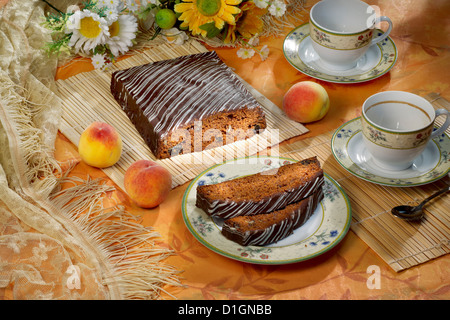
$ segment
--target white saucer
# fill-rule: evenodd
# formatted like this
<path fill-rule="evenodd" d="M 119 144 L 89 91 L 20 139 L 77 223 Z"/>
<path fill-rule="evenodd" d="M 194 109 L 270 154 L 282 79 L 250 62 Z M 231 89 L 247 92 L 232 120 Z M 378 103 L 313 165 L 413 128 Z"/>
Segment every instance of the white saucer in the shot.
<path fill-rule="evenodd" d="M 365 147 L 362 137 L 360 118 L 356 118 L 339 127 L 332 137 L 331 146 L 333 154 L 336 159 L 346 170 L 364 180 L 383 185 L 399 187 L 421 185 L 432 182 L 441 178 L 449 172 L 450 168 L 450 140 L 448 136 L 444 134 L 428 143 L 424 151 L 419 157 L 415 159 L 412 166 L 407 169 L 399 171 L 392 171 L 386 170 L 376 165 L 373 161 L 372 157 Z"/>
<path fill-rule="evenodd" d="M 376 45 L 371 46 L 365 54 L 359 60 L 354 68 L 342 71 L 333 70 L 326 67 L 312 46 L 309 34 L 309 23 L 305 23 L 291 31 L 285 38 L 283 46 L 283 50 L 285 57 L 291 65 L 301 72 L 315 78 L 329 82 L 342 83 L 355 83 L 368 81 L 377 78 L 386 73 L 392 68 L 396 61 L 397 57 L 397 50 L 395 45 L 391 38 L 387 38 Z M 380 29 L 377 33 L 383 33 Z"/>
<path fill-rule="evenodd" d="M 381 59 L 381 51 L 378 46 L 373 46 L 369 47 L 368 51 L 358 60 L 356 66 L 350 69 L 344 70 L 334 70 L 327 67 L 320 58 L 314 49 L 312 45 L 312 41 L 310 36 L 308 36 L 299 44 L 299 56 L 302 61 L 309 67 L 322 73 L 333 76 L 347 77 L 352 77 L 360 75 L 365 73 L 371 70 L 376 66 L 377 66 Z"/>

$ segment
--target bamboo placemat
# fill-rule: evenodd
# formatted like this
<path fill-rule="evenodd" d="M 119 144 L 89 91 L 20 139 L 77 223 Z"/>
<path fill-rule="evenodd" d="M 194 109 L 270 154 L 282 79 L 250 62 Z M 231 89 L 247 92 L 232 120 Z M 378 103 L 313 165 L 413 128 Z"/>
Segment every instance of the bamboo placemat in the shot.
<path fill-rule="evenodd" d="M 338 164 L 331 151 L 331 139 L 334 131 L 316 137 L 298 141 L 292 144 L 284 145 L 279 148 L 280 155 L 296 159 L 301 159 L 316 155 L 323 165 L 324 170 L 340 184 L 347 193 L 352 209 L 352 220 L 351 229 L 389 265 L 397 272 L 431 260 L 450 252 L 450 196 L 446 194 L 434 200 L 425 206 L 425 218 L 419 222 L 408 222 L 395 217 L 390 212 L 392 207 L 402 204 L 416 204 L 436 191 L 450 184 L 450 180 L 448 175 L 440 180 L 422 186 L 412 187 L 389 187 L 371 183 L 354 176 Z M 450 103 L 446 100 L 433 93 L 425 97 L 434 104 L 435 108 L 446 108 L 450 110 Z M 437 123 L 443 123 L 442 119 L 438 119 Z M 447 132 L 450 136 L 450 128 Z"/>
<path fill-rule="evenodd" d="M 123 187 L 123 177 L 126 170 L 133 162 L 142 159 L 151 159 L 160 163 L 171 172 L 173 179 L 173 187 L 184 184 L 212 165 L 229 159 L 251 155 L 288 139 L 309 132 L 304 126 L 288 119 L 278 107 L 242 79 L 243 83 L 265 110 L 268 128 L 262 133 L 244 141 L 240 141 L 218 148 L 186 155 L 177 156 L 170 159 L 157 160 L 151 152 L 131 122 L 110 93 L 110 85 L 111 73 L 117 70 L 165 59 L 169 59 L 184 55 L 206 52 L 206 48 L 193 39 L 182 45 L 160 44 L 120 61 L 108 72 L 96 70 L 79 74 L 64 80 L 58 80 L 57 85 L 62 102 L 63 113 L 60 130 L 73 144 L 78 145 L 79 138 L 84 129 L 94 121 L 102 121 L 110 124 L 117 129 L 123 139 L 123 152 L 118 164 L 103 170 L 119 187 Z"/>

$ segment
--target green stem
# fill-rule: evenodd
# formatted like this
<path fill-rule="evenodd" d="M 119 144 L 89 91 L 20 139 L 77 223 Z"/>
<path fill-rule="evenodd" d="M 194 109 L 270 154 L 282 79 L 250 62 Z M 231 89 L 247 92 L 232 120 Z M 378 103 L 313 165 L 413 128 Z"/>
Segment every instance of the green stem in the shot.
<path fill-rule="evenodd" d="M 47 1 L 45 0 L 40 0 L 44 2 L 49 6 L 56 11 L 61 14 L 63 14 L 65 13 L 55 7 Z"/>
<path fill-rule="evenodd" d="M 155 32 L 151 38 L 150 40 L 154 40 L 158 35 L 161 31 L 161 28 L 158 26 L 155 27 Z"/>

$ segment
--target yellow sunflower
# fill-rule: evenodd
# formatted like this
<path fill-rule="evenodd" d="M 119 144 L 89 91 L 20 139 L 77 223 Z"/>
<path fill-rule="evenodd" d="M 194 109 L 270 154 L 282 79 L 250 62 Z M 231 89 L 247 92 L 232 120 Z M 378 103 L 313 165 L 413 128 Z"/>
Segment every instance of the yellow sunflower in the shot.
<path fill-rule="evenodd" d="M 232 25 L 235 24 L 234 14 L 238 14 L 241 10 L 234 5 L 240 4 L 242 0 L 183 0 L 183 2 L 176 4 L 174 9 L 177 13 L 181 13 L 179 20 L 184 21 L 179 27 L 189 27 L 189 29 L 193 35 L 201 35 L 206 37 L 208 31 L 198 28 L 201 26 L 208 23 L 214 22 L 215 27 L 220 30 L 224 27 L 225 23 Z"/>

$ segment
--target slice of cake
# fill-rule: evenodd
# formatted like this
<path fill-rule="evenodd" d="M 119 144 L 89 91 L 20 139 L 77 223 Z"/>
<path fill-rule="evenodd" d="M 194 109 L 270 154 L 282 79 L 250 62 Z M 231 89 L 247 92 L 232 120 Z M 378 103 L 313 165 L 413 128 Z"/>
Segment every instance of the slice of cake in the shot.
<path fill-rule="evenodd" d="M 281 209 L 294 202 L 297 202 L 311 195 L 324 184 L 323 171 L 317 158 L 313 157 L 295 163 L 284 165 L 278 168 L 255 174 L 211 185 L 197 186 L 196 202 L 196 206 L 204 210 L 208 215 L 227 219 L 238 216 L 245 215 L 252 215 L 271 212 Z"/>
<path fill-rule="evenodd" d="M 294 230 L 305 224 L 307 220 L 311 217 L 319 203 L 323 198 L 323 193 L 321 188 L 312 195 L 298 202 L 291 204 L 280 210 L 269 213 L 250 216 L 240 216 L 225 220 L 222 229 L 222 234 L 227 238 L 244 246 L 253 245 L 258 246 L 262 246 L 277 242 L 292 234 Z"/>
<path fill-rule="evenodd" d="M 111 82 L 111 92 L 156 157 L 161 159 L 180 154 L 200 151 L 220 146 L 251 137 L 267 127 L 263 109 L 227 65 L 222 62 L 214 51 L 205 53 L 196 54 L 134 67 L 124 70 L 113 72 Z"/>

